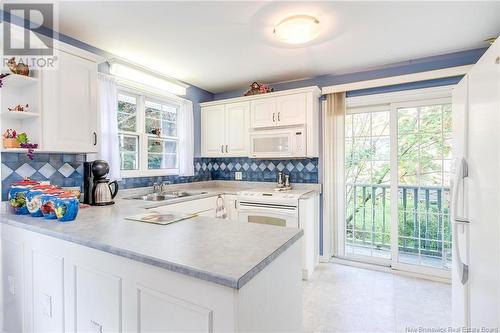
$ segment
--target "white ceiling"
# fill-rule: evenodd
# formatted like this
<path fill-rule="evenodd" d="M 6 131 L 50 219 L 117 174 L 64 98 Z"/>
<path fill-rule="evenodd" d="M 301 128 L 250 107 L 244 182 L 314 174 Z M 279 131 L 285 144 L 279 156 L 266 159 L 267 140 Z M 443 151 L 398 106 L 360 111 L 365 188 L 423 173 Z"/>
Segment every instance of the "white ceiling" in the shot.
<path fill-rule="evenodd" d="M 251 2 L 131 2 L 127 1 L 87 2 L 59 2 L 59 31 L 63 33 L 121 57 L 215 93 L 244 87 L 253 81 L 277 82 L 328 74 L 342 73 L 423 57 L 486 46 L 483 40 L 500 34 L 500 2 Z M 290 47 L 278 44 L 272 37 L 273 24 L 292 14 L 308 14 L 316 16 L 321 22 L 323 31 L 318 39 L 305 47 Z"/>

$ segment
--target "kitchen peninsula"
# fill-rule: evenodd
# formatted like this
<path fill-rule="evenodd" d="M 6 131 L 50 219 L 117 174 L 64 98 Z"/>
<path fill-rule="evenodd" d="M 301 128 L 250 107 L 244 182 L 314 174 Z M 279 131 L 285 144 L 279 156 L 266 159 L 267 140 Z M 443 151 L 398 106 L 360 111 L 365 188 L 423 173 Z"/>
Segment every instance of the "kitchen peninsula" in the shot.
<path fill-rule="evenodd" d="M 32 217 L 13 215 L 5 202 L 0 215 L 2 231 L 2 257 L 4 308 L 4 324 L 6 331 L 24 331 L 149 332 L 168 332 L 191 331 L 201 332 L 302 331 L 301 240 L 303 230 L 295 228 L 286 228 L 250 223 L 240 223 L 200 216 L 165 226 L 131 221 L 124 218 L 148 211 L 143 201 L 118 199 L 114 206 L 81 209 L 75 222 L 60 223 Z M 216 196 L 209 192 L 205 197 Z"/>

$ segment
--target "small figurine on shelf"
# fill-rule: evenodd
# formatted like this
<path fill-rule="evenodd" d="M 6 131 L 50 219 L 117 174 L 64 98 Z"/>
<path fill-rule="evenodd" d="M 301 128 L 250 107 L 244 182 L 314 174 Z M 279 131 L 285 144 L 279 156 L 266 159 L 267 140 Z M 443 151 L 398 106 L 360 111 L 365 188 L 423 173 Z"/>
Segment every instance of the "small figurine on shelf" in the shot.
<path fill-rule="evenodd" d="M 15 57 L 13 57 L 8 60 L 7 64 L 9 68 L 13 74 L 17 74 L 27 76 L 29 76 L 29 66 L 21 62 L 18 65 L 16 62 Z"/>
<path fill-rule="evenodd" d="M 156 127 L 152 129 L 151 130 L 151 134 L 153 134 L 157 136 L 158 137 L 160 137 L 161 133 L 161 129 L 157 127 Z"/>
<path fill-rule="evenodd" d="M 19 104 L 18 105 L 12 108 L 8 108 L 9 111 L 14 112 L 29 112 L 29 105 L 27 104 L 24 106 L 23 106 Z"/>
<path fill-rule="evenodd" d="M 265 84 L 260 84 L 256 82 L 254 82 L 250 85 L 250 89 L 244 94 L 244 96 L 248 96 L 260 94 L 269 93 L 274 91 L 274 89 Z"/>
<path fill-rule="evenodd" d="M 17 134 L 15 130 L 11 129 L 7 129 L 3 134 L 3 144 L 4 148 L 19 148 L 20 146 L 20 144 L 17 139 Z"/>

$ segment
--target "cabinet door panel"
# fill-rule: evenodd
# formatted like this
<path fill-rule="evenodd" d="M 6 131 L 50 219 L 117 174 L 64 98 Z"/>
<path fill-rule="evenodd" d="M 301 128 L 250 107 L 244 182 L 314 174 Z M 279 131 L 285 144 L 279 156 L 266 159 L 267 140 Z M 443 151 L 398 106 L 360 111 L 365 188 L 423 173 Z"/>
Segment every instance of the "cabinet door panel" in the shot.
<path fill-rule="evenodd" d="M 249 107 L 249 102 L 244 102 L 242 103 L 234 103 L 226 105 L 226 132 L 227 156 L 233 157 L 248 156 L 248 129 Z"/>
<path fill-rule="evenodd" d="M 24 294 L 23 259 L 23 249 L 22 244 L 2 238 L 2 271 L 3 308 L 3 332 L 23 332 L 23 306 Z"/>
<path fill-rule="evenodd" d="M 155 291 L 145 288 L 140 288 L 138 291 L 138 302 L 139 316 L 138 320 L 139 326 L 139 332 L 212 332 L 213 328 L 212 311 L 198 305 Z"/>
<path fill-rule="evenodd" d="M 217 106 L 202 108 L 202 142 L 203 146 L 202 151 L 202 156 L 213 157 L 219 157 L 223 155 L 225 140 L 225 105 L 219 105 Z"/>
<path fill-rule="evenodd" d="M 76 332 L 121 332 L 121 279 L 115 276 L 91 270 L 77 266 L 75 269 L 75 279 L 76 283 L 75 287 L 76 311 Z"/>
<path fill-rule="evenodd" d="M 34 332 L 64 332 L 64 263 L 63 258 L 50 256 L 33 250 L 33 321 Z"/>
<path fill-rule="evenodd" d="M 43 148 L 64 151 L 73 151 L 92 152 L 97 150 L 94 136 L 97 131 L 97 105 L 96 101 L 97 79 L 97 65 L 92 62 L 70 54 L 60 51 L 58 58 L 58 70 L 47 70 L 42 73 L 42 89 L 43 107 L 42 114 Z"/>
<path fill-rule="evenodd" d="M 262 98 L 264 99 L 255 100 L 250 102 L 251 114 L 251 127 L 254 128 L 270 127 L 275 126 L 276 116 L 276 98 Z"/>
<path fill-rule="evenodd" d="M 277 107 L 276 121 L 278 126 L 298 125 L 306 123 L 306 98 L 305 94 L 295 94 L 293 95 L 279 96 L 276 103 Z"/>

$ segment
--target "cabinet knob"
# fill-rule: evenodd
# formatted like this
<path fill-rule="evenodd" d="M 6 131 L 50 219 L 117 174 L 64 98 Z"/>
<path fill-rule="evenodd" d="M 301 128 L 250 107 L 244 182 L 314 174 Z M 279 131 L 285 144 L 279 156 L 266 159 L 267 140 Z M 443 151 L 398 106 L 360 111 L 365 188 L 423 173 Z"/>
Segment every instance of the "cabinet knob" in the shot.
<path fill-rule="evenodd" d="M 228 153 L 228 146 L 226 143 L 225 148 L 226 153 Z"/>
<path fill-rule="evenodd" d="M 279 123 L 280 120 L 280 112 L 278 112 L 278 116 L 277 117 Z"/>
<path fill-rule="evenodd" d="M 224 153 L 224 147 L 225 146 L 221 145 L 221 153 Z"/>
<path fill-rule="evenodd" d="M 275 113 L 273 113 L 273 122 L 275 122 Z"/>

